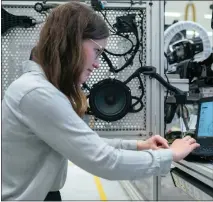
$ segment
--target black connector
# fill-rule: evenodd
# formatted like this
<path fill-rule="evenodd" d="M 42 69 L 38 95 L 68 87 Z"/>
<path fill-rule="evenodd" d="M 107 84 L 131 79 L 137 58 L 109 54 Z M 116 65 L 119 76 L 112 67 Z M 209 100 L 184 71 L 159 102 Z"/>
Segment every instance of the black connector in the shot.
<path fill-rule="evenodd" d="M 20 16 L 14 15 L 10 13 L 3 8 L 1 8 L 2 15 L 1 19 L 2 25 L 1 34 L 3 34 L 9 30 L 16 27 L 25 28 L 27 28 L 34 27 L 37 23 L 35 19 L 29 16 Z"/>
<path fill-rule="evenodd" d="M 126 16 L 122 16 L 116 17 L 116 22 L 113 26 L 117 29 L 117 33 L 126 33 L 135 32 L 135 27 L 137 27 L 136 24 L 135 20 L 136 14 L 130 14 Z"/>
<path fill-rule="evenodd" d="M 46 1 L 42 3 L 37 2 L 36 4 L 35 2 L 34 9 L 35 11 L 39 13 L 47 12 L 49 10 L 54 8 L 58 6 L 60 4 L 46 4 Z"/>
<path fill-rule="evenodd" d="M 100 11 L 104 9 L 104 7 L 101 1 L 99 0 L 91 0 L 91 4 L 92 8 L 96 11 Z"/>

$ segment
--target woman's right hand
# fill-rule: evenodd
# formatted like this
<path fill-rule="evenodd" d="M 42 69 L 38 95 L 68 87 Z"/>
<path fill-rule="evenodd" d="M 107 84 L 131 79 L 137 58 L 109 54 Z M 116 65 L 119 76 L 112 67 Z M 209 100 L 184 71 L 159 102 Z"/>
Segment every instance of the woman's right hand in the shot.
<path fill-rule="evenodd" d="M 170 147 L 171 151 L 172 149 L 173 155 L 173 161 L 177 162 L 178 161 L 179 161 L 183 159 L 190 153 L 195 149 L 200 146 L 196 141 L 195 139 L 190 137 L 191 136 L 187 136 L 181 139 L 176 139 L 172 144 Z"/>

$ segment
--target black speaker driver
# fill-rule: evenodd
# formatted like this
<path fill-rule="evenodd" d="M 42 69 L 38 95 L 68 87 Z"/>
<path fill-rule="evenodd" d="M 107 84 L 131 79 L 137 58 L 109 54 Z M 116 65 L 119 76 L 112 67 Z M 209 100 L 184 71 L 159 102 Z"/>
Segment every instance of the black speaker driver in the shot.
<path fill-rule="evenodd" d="M 94 84 L 90 91 L 89 100 L 90 109 L 92 112 L 96 117 L 109 122 L 116 121 L 122 118 L 128 113 L 132 103 L 131 94 L 131 92 L 128 86 L 127 86 L 122 82 L 118 80 L 114 79 L 105 79 L 95 84 Z"/>

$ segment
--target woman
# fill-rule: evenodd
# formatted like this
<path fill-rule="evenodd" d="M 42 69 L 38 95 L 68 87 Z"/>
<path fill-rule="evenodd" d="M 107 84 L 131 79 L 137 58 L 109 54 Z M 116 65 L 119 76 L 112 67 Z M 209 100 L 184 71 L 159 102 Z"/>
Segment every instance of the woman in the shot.
<path fill-rule="evenodd" d="M 194 139 L 187 137 L 174 141 L 170 148 L 165 139 L 159 136 L 154 136 L 146 141 L 126 140 L 112 140 L 100 138 L 81 118 L 84 114 L 87 107 L 85 96 L 81 90 L 81 84 L 87 80 L 93 70 L 99 67 L 99 57 L 106 46 L 109 33 L 108 29 L 102 18 L 91 9 L 82 3 L 72 2 L 57 7 L 48 17 L 41 31 L 36 50 L 33 54 L 33 61 L 29 60 L 24 63 L 24 74 L 10 85 L 6 92 L 2 105 L 2 200 L 61 200 L 59 191 L 65 183 L 68 159 L 78 166 L 94 175 L 111 180 L 132 180 L 154 175 L 165 174 L 169 172 L 172 160 L 177 161 L 182 159 L 198 146 Z"/>

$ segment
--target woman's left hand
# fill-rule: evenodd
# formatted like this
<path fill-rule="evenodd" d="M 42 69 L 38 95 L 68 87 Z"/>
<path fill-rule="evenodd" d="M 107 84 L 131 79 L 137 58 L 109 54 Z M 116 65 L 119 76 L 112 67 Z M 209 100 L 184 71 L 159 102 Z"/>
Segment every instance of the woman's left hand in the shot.
<path fill-rule="evenodd" d="M 137 149 L 140 150 L 145 150 L 150 149 L 155 150 L 164 148 L 166 148 L 164 149 L 169 148 L 168 141 L 164 138 L 159 135 L 154 135 L 156 136 L 153 136 L 145 141 L 141 141 L 139 140 L 137 144 Z"/>

